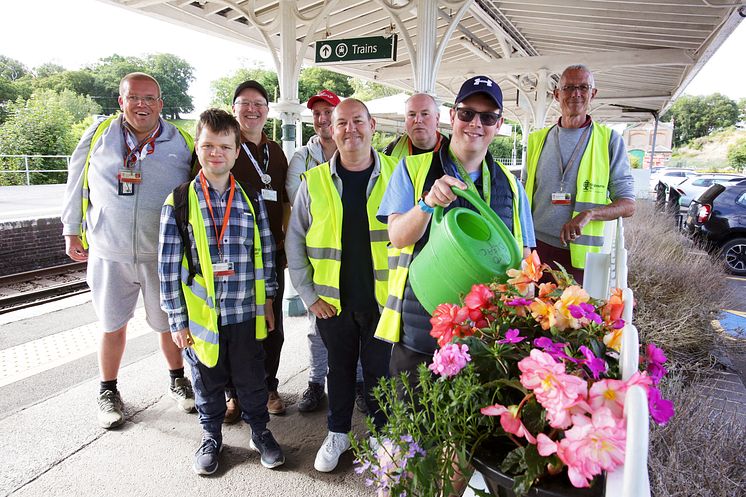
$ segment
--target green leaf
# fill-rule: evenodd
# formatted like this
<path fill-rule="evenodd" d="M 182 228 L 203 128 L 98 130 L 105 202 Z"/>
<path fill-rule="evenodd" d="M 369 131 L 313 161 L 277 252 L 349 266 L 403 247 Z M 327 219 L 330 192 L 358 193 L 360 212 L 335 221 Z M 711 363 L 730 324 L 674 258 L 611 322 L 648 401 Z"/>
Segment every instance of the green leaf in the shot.
<path fill-rule="evenodd" d="M 519 447 L 510 452 L 505 458 L 500 466 L 500 470 L 508 474 L 519 474 L 527 470 L 525 459 L 525 450 L 523 447 Z"/>
<path fill-rule="evenodd" d="M 533 485 L 533 478 L 525 474 L 524 474 L 514 477 L 513 491 L 517 497 L 521 497 L 526 495 L 529 491 Z"/>

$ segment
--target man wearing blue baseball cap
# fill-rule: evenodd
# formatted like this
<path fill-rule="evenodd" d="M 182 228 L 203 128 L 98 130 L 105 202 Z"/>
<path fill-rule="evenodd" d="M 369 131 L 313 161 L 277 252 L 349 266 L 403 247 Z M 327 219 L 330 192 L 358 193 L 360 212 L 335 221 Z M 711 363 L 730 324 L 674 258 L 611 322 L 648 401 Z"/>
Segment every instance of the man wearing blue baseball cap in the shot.
<path fill-rule="evenodd" d="M 393 343 L 390 362 L 390 372 L 392 376 L 409 370 L 411 381 L 416 381 L 416 367 L 422 363 L 430 363 L 437 346 L 436 340 L 430 335 L 430 315 L 416 298 L 409 283 L 408 270 L 411 261 L 416 258 L 428 239 L 429 227 L 434 207 L 440 204 L 446 212 L 456 206 L 476 209 L 471 204 L 453 194 L 451 186 L 478 193 L 502 219 L 528 255 L 528 248 L 535 245 L 533 225 L 527 197 L 521 184 L 506 167 L 492 158 L 487 149 L 503 122 L 502 91 L 496 82 L 485 76 L 476 76 L 463 83 L 450 112 L 452 134 L 450 143 L 438 151 L 407 157 L 400 162 L 392 176 L 378 212 L 378 220 L 387 223 L 391 246 L 389 260 L 398 259 L 396 270 L 389 275 L 389 295 L 376 331 L 376 337 Z"/>

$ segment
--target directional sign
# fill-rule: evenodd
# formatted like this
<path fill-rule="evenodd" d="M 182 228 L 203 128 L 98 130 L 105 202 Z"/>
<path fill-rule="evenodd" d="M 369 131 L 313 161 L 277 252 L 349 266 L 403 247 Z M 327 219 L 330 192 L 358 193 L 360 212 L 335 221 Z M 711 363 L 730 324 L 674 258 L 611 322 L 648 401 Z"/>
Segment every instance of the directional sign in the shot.
<path fill-rule="evenodd" d="M 315 41 L 315 61 L 316 65 L 358 62 L 396 61 L 397 45 L 397 34 L 389 36 L 364 37 L 358 38 Z"/>

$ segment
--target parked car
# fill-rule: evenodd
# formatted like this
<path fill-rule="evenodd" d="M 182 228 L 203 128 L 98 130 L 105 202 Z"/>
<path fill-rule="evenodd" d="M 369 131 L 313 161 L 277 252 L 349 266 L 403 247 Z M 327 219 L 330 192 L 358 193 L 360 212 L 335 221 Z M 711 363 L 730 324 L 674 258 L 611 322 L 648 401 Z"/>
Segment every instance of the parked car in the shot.
<path fill-rule="evenodd" d="M 653 171 L 650 178 L 650 190 L 651 192 L 655 191 L 658 182 L 662 182 L 670 186 L 679 184 L 688 177 L 698 175 L 695 171 L 689 169 L 667 168 L 662 168 L 657 171 Z"/>
<path fill-rule="evenodd" d="M 678 185 L 672 186 L 680 195 L 679 201 L 679 205 L 683 207 L 688 207 L 692 200 L 696 199 L 699 195 L 708 189 L 711 185 L 716 183 L 725 184 L 732 182 L 737 182 L 746 178 L 746 177 L 733 174 L 712 173 L 714 174 L 703 174 L 688 177 Z"/>
<path fill-rule="evenodd" d="M 740 181 L 723 184 L 715 183 L 690 204 L 684 227 L 685 231 L 696 240 L 702 241 L 711 253 L 719 255 L 730 272 L 737 275 L 746 276 L 746 178 Z"/>

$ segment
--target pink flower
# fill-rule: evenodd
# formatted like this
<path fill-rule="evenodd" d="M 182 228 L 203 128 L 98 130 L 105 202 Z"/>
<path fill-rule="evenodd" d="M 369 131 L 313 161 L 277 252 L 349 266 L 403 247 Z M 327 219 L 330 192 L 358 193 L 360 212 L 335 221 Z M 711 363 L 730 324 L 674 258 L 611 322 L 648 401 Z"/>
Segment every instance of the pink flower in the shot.
<path fill-rule="evenodd" d="M 547 457 L 552 454 L 557 452 L 557 443 L 544 434 L 541 433 L 537 435 L 537 449 L 540 455 Z"/>
<path fill-rule="evenodd" d="M 469 325 L 464 323 L 468 318 L 468 308 L 464 307 L 462 308 L 453 304 L 444 303 L 437 306 L 429 322 L 433 325 L 430 335 L 437 339 L 439 346 L 443 346 L 451 342 L 454 336 L 464 337 L 473 334 Z"/>
<path fill-rule="evenodd" d="M 646 369 L 656 386 L 662 378 L 668 371 L 663 365 L 668 360 L 664 352 L 653 343 L 649 343 L 646 348 L 644 358 L 646 361 Z"/>
<path fill-rule="evenodd" d="M 429 369 L 442 377 L 446 378 L 457 375 L 466 365 L 472 359 L 468 353 L 469 347 L 465 344 L 447 344 L 440 349 L 435 351 L 433 358 L 433 362 L 429 365 Z"/>
<path fill-rule="evenodd" d="M 500 422 L 503 429 L 506 433 L 514 434 L 519 437 L 525 437 L 529 443 L 536 444 L 536 440 L 526 428 L 518 415 L 518 405 L 513 405 L 507 408 L 499 403 L 479 409 L 483 415 L 492 416 L 500 416 Z"/>
<path fill-rule="evenodd" d="M 587 383 L 577 376 L 565 374 L 565 364 L 556 362 L 550 354 L 532 348 L 529 357 L 523 359 L 517 364 L 521 371 L 520 380 L 523 386 L 533 391 L 537 400 L 547 411 L 547 419 L 553 428 L 568 428 L 571 423 L 571 414 L 570 409 L 585 399 L 587 392 Z"/>
<path fill-rule="evenodd" d="M 589 486 L 589 480 L 604 471 L 612 471 L 623 463 L 626 434 L 623 421 L 615 418 L 609 409 L 602 407 L 594 412 L 590 418 L 585 415 L 576 415 L 572 417 L 573 427 L 564 433 L 565 437 L 557 445 L 557 455 L 568 467 L 568 474 L 573 485 L 580 488 Z M 545 440 L 543 450 L 548 450 Z"/>
<path fill-rule="evenodd" d="M 648 402 L 650 414 L 653 419 L 657 424 L 662 425 L 666 424 L 673 416 L 675 414 L 674 405 L 672 401 L 662 398 L 659 390 L 655 387 L 651 386 L 647 392 Z"/>
<path fill-rule="evenodd" d="M 497 341 L 497 343 L 503 344 L 514 343 L 519 343 L 527 337 L 519 336 L 520 331 L 517 329 L 508 329 L 505 334 L 505 338 Z"/>
<path fill-rule="evenodd" d="M 493 307 L 492 300 L 495 296 L 491 289 L 486 284 L 474 284 L 472 287 L 470 292 L 465 296 L 464 301 L 465 306 L 472 310 L 488 309 Z"/>
<path fill-rule="evenodd" d="M 608 408 L 616 418 L 620 419 L 623 417 L 624 405 L 624 401 L 627 389 L 627 385 L 624 381 L 611 379 L 605 379 L 596 382 L 592 385 L 589 391 L 589 404 L 592 410 L 597 410 L 602 407 Z"/>

